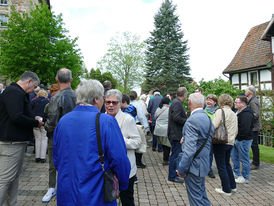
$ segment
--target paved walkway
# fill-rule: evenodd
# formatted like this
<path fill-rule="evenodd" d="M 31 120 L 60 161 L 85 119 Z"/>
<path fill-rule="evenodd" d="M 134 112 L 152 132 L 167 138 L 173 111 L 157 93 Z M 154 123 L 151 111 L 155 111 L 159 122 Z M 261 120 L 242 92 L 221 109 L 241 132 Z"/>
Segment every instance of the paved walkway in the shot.
<path fill-rule="evenodd" d="M 143 158 L 147 166 L 147 169 L 139 169 L 137 174 L 139 182 L 135 187 L 135 201 L 136 205 L 145 206 L 159 205 L 160 206 L 174 206 L 189 205 L 185 185 L 167 181 L 168 167 L 161 164 L 162 157 L 162 153 L 152 152 L 150 147 Z M 248 206 L 252 205 L 256 206 L 267 205 L 274 205 L 274 165 L 272 164 L 262 163 L 260 169 L 252 172 L 251 173 L 249 184 L 238 184 L 237 186 L 238 192 L 229 197 L 215 193 L 215 188 L 221 185 L 219 177 L 215 179 L 206 178 L 207 195 L 213 206 L 222 206 L 235 205 Z M 46 193 L 48 185 L 48 164 L 34 163 L 34 154 L 30 154 L 32 150 L 32 147 L 28 147 L 28 152 L 25 157 L 25 161 L 23 173 L 20 179 L 18 200 L 19 206 L 46 205 L 56 205 L 56 197 L 49 204 L 41 203 L 42 196 Z M 218 173 L 214 164 L 213 169 L 216 175 Z"/>

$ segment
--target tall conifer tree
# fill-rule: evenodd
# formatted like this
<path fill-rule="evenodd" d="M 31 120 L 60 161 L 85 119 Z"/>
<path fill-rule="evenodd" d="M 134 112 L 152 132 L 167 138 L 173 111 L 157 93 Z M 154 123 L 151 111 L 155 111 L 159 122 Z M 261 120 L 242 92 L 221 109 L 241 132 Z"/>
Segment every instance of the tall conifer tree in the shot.
<path fill-rule="evenodd" d="M 179 17 L 175 14 L 176 6 L 172 4 L 172 0 L 164 0 L 158 12 L 154 18 L 154 23 L 155 29 L 151 32 L 151 36 L 147 39 L 146 64 L 146 79 L 143 85 L 143 89 L 147 91 L 156 87 L 160 89 L 163 94 L 176 92 L 177 88 L 185 85 L 192 80 L 189 73 L 190 69 L 188 63 L 189 57 L 187 53 L 187 41 L 183 41 L 183 33 L 181 30 L 181 25 L 179 21 Z"/>

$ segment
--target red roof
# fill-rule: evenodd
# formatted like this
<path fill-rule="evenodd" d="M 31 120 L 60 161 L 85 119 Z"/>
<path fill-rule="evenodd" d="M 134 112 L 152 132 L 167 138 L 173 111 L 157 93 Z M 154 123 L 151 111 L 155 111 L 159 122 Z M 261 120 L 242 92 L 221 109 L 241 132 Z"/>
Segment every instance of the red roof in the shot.
<path fill-rule="evenodd" d="M 261 40 L 260 38 L 264 32 L 269 22 L 268 22 L 261 24 L 252 28 L 249 32 L 244 41 L 231 62 L 223 72 L 224 73 L 233 73 L 237 71 L 253 68 L 265 66 L 271 61 L 271 53 L 270 42 Z"/>

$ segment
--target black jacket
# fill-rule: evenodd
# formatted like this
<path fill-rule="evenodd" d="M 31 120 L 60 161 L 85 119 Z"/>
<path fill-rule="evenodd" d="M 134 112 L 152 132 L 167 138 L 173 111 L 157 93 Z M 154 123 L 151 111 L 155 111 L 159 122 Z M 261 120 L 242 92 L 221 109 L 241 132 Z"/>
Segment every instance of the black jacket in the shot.
<path fill-rule="evenodd" d="M 16 83 L 12 83 L 9 87 L 8 86 L 0 96 L 0 141 L 8 141 L 12 142 L 17 141 L 15 142 L 28 141 L 33 138 L 33 127 L 37 127 L 39 123 L 38 121 L 34 119 L 34 115 L 32 113 L 30 109 L 29 99 L 29 95 Z"/>
<path fill-rule="evenodd" d="M 172 103 L 169 109 L 168 126 L 168 138 L 171 140 L 176 141 L 180 141 L 182 137 L 182 129 L 187 119 L 186 113 L 183 107 L 181 100 L 177 98 L 175 98 L 172 102 Z"/>
<path fill-rule="evenodd" d="M 43 118 L 43 122 L 45 117 L 44 111 L 45 107 L 49 102 L 48 98 L 44 97 L 45 96 L 41 96 L 36 99 L 32 100 L 30 104 L 31 105 L 32 113 L 36 116 L 40 116 Z"/>
<path fill-rule="evenodd" d="M 238 133 L 236 137 L 237 140 L 239 141 L 244 140 L 248 140 L 252 139 L 253 120 L 253 112 L 248 105 L 246 108 L 239 113 L 237 114 L 238 120 Z"/>

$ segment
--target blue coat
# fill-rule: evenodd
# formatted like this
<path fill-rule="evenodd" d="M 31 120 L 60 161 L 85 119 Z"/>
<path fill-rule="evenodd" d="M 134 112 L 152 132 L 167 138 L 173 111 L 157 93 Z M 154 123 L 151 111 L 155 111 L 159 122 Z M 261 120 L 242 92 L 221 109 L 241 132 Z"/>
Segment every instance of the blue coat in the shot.
<path fill-rule="evenodd" d="M 209 139 L 197 157 L 192 161 L 193 157 L 197 150 L 198 150 L 205 140 L 209 129 L 210 121 L 211 121 L 205 111 L 201 109 L 201 110 L 194 111 L 191 115 L 187 120 L 183 128 L 183 135 L 184 140 L 181 160 L 179 164 L 178 171 L 179 169 L 180 174 L 185 175 L 190 166 L 189 172 L 199 177 L 205 177 L 208 173 L 210 169 L 209 167 L 210 155 L 210 148 L 212 137 L 214 133 L 214 127 L 212 123 L 212 125 Z"/>
<path fill-rule="evenodd" d="M 53 145 L 53 158 L 54 164 L 58 172 L 57 186 L 57 206 L 78 206 L 117 205 L 116 201 L 109 203 L 104 203 L 103 182 L 103 172 L 99 161 L 95 123 L 96 115 L 99 111 L 95 106 L 77 106 L 73 111 L 63 116 L 60 120 L 54 132 Z M 105 170 L 113 169 L 119 181 L 120 190 L 127 190 L 130 171 L 130 163 L 127 156 L 127 152 L 123 137 L 117 122 L 115 118 L 106 114 L 101 114 L 100 119 L 100 128 L 103 152 L 104 152 Z"/>

